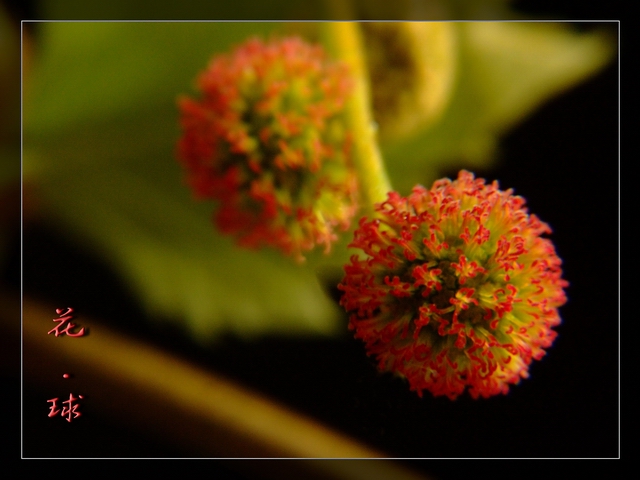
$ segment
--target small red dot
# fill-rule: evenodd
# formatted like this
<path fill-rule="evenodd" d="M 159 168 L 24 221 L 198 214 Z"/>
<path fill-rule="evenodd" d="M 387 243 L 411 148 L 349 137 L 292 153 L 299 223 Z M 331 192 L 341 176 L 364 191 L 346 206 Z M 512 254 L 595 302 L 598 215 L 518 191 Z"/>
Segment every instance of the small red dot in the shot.
<path fill-rule="evenodd" d="M 66 379 L 70 377 L 70 375 L 66 373 L 64 375 L 63 373 L 63 378 L 64 378 Z"/>

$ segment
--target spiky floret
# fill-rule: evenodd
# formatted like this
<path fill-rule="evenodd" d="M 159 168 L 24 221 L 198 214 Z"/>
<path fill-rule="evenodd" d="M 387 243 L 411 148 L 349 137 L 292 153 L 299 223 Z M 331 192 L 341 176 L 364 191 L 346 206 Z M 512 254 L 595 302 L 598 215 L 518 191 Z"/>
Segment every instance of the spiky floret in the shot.
<path fill-rule="evenodd" d="M 267 42 L 254 38 L 238 46 L 231 54 L 215 56 L 197 81 L 202 99 L 180 98 L 179 104 L 183 134 L 178 147 L 179 157 L 187 173 L 187 181 L 198 198 L 207 198 L 220 201 L 215 220 L 221 232 L 236 236 L 240 245 L 249 247 L 274 246 L 301 260 L 303 252 L 321 244 L 328 251 L 338 229 L 347 230 L 357 209 L 357 181 L 351 162 L 351 139 L 343 118 L 344 107 L 353 84 L 346 66 L 329 60 L 320 46 L 309 44 L 296 36 Z"/>
<path fill-rule="evenodd" d="M 418 185 L 406 199 L 391 191 L 386 201 L 376 206 L 377 218 L 360 220 L 351 246 L 362 250 L 364 255 L 352 257 L 345 269 L 346 275 L 338 288 L 344 292 L 340 303 L 350 314 L 350 328 L 365 342 L 368 354 L 376 356 L 380 370 L 395 372 L 407 378 L 412 389 L 422 396 L 423 390 L 454 399 L 468 387 L 470 395 L 475 398 L 507 393 L 509 386 L 528 376 L 528 367 L 533 359 L 540 360 L 557 335 L 552 328 L 561 322 L 557 309 L 566 302 L 560 261 L 552 243 L 541 235 L 551 232 L 550 227 L 526 211 L 524 198 L 499 190 L 497 182 L 489 184 L 462 170 L 456 180 L 438 180 L 430 190 Z"/>

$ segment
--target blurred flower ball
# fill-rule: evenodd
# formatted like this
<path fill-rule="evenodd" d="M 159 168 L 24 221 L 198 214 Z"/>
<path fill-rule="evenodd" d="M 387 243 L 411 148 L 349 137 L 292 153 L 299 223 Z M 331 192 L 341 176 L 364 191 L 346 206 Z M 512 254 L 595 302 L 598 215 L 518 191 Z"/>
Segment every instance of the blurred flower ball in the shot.
<path fill-rule="evenodd" d="M 240 245 L 253 248 L 272 246 L 303 261 L 302 253 L 320 245 L 328 252 L 338 230 L 347 230 L 357 209 L 357 180 L 351 163 L 350 132 L 344 127 L 343 110 L 353 83 L 346 66 L 329 60 L 320 46 L 309 44 L 296 36 L 267 42 L 254 38 L 238 46 L 232 53 L 216 56 L 198 79 L 201 99 L 181 98 L 179 104 L 183 134 L 178 147 L 178 155 L 186 171 L 186 178 L 196 197 L 219 201 L 215 222 L 222 232 L 235 236 Z"/>

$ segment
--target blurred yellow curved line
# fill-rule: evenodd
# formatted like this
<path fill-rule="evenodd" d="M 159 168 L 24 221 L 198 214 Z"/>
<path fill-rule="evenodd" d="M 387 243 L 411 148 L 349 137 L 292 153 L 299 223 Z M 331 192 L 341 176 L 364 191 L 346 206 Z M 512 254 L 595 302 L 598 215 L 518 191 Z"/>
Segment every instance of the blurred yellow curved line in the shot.
<path fill-rule="evenodd" d="M 118 421 L 142 424 L 146 429 L 165 436 L 207 456 L 224 458 L 381 458 L 385 455 L 284 407 L 269 399 L 147 344 L 128 338 L 105 327 L 105 322 L 79 315 L 72 320 L 79 326 L 88 327 L 91 334 L 77 338 L 46 334 L 54 326 L 55 308 L 24 298 L 22 322 L 24 383 L 34 382 L 40 385 L 61 376 L 62 366 L 71 364 L 93 390 L 90 399 L 99 410 L 114 415 Z M 325 478 L 366 478 L 387 478 L 410 479 L 424 478 L 396 464 L 388 462 L 373 462 L 349 466 L 349 462 L 313 462 L 313 469 L 324 470 Z M 3 296 L 0 305 L 6 308 L 9 302 Z"/>

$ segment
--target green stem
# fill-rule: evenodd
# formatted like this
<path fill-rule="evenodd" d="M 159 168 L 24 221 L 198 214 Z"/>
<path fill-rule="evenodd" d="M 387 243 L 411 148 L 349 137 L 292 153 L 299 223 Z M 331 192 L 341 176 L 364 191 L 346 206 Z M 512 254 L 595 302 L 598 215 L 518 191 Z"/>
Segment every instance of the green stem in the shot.
<path fill-rule="evenodd" d="M 377 142 L 376 128 L 372 116 L 368 77 L 367 71 L 363 55 L 363 48 L 358 25 L 353 22 L 327 22 L 322 24 L 322 31 L 324 38 L 324 43 L 336 59 L 345 62 L 349 66 L 355 81 L 354 91 L 346 107 L 346 112 L 348 124 L 354 135 L 353 153 L 355 166 L 360 180 L 361 192 L 361 198 L 364 206 L 370 213 L 374 212 L 374 204 L 387 200 L 387 193 L 392 189 Z"/>

